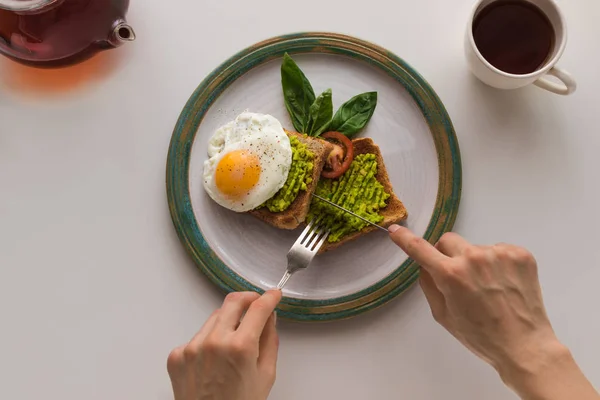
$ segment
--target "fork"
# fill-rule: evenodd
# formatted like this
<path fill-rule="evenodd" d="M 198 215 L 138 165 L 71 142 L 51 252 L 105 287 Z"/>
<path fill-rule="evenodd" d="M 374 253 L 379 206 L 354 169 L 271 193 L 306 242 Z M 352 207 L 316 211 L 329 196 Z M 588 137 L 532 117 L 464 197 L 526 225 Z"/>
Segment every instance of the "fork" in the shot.
<path fill-rule="evenodd" d="M 286 272 L 277 286 L 280 291 L 286 284 L 293 274 L 300 270 L 306 269 L 314 258 L 328 237 L 330 230 L 325 227 L 320 225 L 318 219 L 311 221 L 293 245 L 287 254 L 288 265 Z"/>

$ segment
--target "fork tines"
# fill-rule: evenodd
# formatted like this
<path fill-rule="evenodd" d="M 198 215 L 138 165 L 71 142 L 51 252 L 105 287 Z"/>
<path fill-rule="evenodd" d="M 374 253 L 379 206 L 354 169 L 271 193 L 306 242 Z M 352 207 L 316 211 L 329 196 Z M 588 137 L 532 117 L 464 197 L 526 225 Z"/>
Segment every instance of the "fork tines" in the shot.
<path fill-rule="evenodd" d="M 298 239 L 296 243 L 301 245 L 307 248 L 312 252 L 317 252 L 322 246 L 327 238 L 329 231 L 324 226 L 319 225 L 319 219 L 313 219 L 308 225 L 302 233 Z"/>
<path fill-rule="evenodd" d="M 286 272 L 277 286 L 278 289 L 282 289 L 294 273 L 301 269 L 307 268 L 325 242 L 330 232 L 325 225 L 319 225 L 320 218 L 316 218 L 310 222 L 291 248 L 287 255 L 288 265 Z"/>

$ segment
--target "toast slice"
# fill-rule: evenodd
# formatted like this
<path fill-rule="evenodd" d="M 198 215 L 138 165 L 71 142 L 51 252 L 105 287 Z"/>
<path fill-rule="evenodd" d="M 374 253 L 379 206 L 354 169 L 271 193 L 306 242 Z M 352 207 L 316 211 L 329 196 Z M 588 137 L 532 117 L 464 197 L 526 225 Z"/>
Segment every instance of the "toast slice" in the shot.
<path fill-rule="evenodd" d="M 377 159 L 377 164 L 378 168 L 376 178 L 383 186 L 385 191 L 390 194 L 386 207 L 380 210 L 380 214 L 385 218 L 379 225 L 387 228 L 393 224 L 399 223 L 408 217 L 408 213 L 405 207 L 399 198 L 394 193 L 379 147 L 375 144 L 371 138 L 357 138 L 352 141 L 354 149 L 355 156 L 361 154 L 375 154 Z M 368 233 L 378 229 L 370 225 L 368 225 L 360 231 L 352 233 L 343 237 L 339 242 L 331 243 L 326 241 L 318 253 L 321 253 L 335 249 Z"/>
<path fill-rule="evenodd" d="M 281 229 L 293 230 L 305 221 L 315 189 L 323 168 L 328 156 L 333 149 L 333 145 L 326 141 L 286 130 L 287 135 L 292 135 L 298 138 L 300 142 L 307 146 L 310 151 L 315 155 L 313 165 L 312 182 L 307 185 L 307 190 L 299 192 L 297 197 L 285 211 L 274 213 L 265 208 L 249 211 L 250 214 L 275 227 Z"/>

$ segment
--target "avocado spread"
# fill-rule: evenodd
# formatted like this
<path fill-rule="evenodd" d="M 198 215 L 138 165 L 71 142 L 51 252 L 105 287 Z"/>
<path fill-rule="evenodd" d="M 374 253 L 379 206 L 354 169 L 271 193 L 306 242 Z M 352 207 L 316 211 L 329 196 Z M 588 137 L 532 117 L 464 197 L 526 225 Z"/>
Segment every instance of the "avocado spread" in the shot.
<path fill-rule="evenodd" d="M 340 177 L 336 179 L 330 179 L 320 178 L 315 193 L 341 206 L 374 223 L 381 223 L 384 218 L 379 213 L 380 209 L 386 207 L 386 202 L 390 195 L 386 193 L 383 186 L 376 178 L 377 170 L 377 163 L 375 154 L 361 154 L 355 157 L 348 170 Z M 363 229 L 368 223 L 313 197 L 307 220 L 310 221 L 317 218 L 331 230 L 327 240 L 331 243 L 337 242 L 346 235 Z"/>
<path fill-rule="evenodd" d="M 286 210 L 296 198 L 300 190 L 305 191 L 308 184 L 312 183 L 312 178 L 314 154 L 295 136 L 289 136 L 292 150 L 292 161 L 289 173 L 286 181 L 283 187 L 271 198 L 264 203 L 261 207 L 267 207 L 270 212 L 281 212 Z"/>

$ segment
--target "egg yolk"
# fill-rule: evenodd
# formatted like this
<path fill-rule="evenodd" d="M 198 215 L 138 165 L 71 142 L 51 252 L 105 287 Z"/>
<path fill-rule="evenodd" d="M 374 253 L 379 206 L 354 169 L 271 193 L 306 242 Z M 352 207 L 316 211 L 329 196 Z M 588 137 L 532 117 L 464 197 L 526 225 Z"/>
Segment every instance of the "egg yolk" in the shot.
<path fill-rule="evenodd" d="M 215 182 L 218 189 L 225 195 L 234 198 L 240 198 L 246 196 L 250 190 L 258 183 L 261 171 L 259 158 L 255 155 L 245 150 L 236 150 L 224 155 L 217 165 L 215 176 Z"/>

